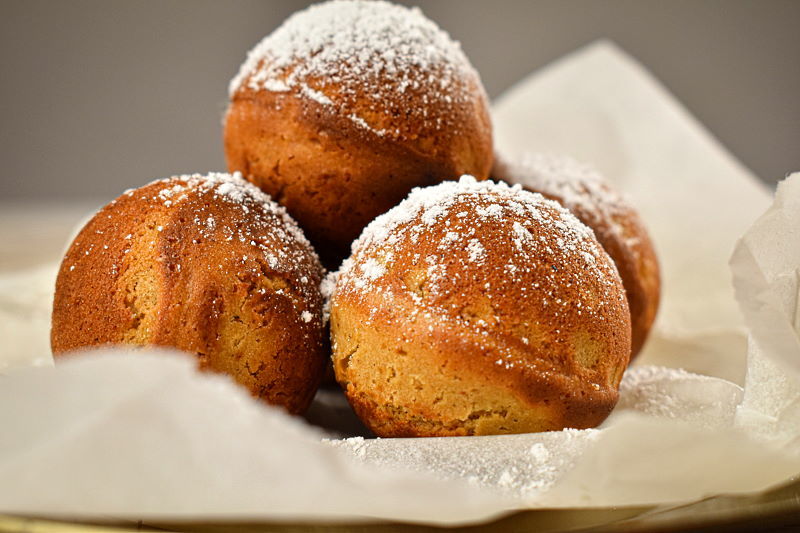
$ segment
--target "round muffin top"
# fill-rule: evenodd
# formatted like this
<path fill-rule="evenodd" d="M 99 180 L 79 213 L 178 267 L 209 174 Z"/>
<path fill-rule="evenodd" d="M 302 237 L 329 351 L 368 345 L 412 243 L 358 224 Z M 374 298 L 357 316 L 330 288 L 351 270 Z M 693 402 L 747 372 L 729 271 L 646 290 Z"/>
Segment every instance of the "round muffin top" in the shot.
<path fill-rule="evenodd" d="M 167 208 L 176 207 L 183 202 L 192 201 L 209 196 L 230 206 L 229 217 L 221 226 L 215 218 L 203 216 L 208 205 L 195 205 L 194 223 L 202 236 L 208 238 L 222 234 L 228 242 L 234 240 L 254 246 L 263 251 L 271 268 L 277 271 L 291 271 L 308 262 L 309 255 L 318 261 L 316 253 L 300 228 L 284 207 L 273 201 L 269 195 L 244 179 L 238 171 L 232 174 L 218 173 L 183 175 L 154 181 L 141 189 L 129 190 L 122 194 L 129 197 L 141 193 L 153 191 L 153 196 L 143 195 L 141 200 L 163 204 Z"/>
<path fill-rule="evenodd" d="M 626 228 L 632 215 L 638 217 L 622 194 L 610 185 L 604 177 L 594 169 L 567 156 L 526 152 L 520 157 L 513 160 L 500 154 L 496 155 L 493 173 L 494 178 L 518 184 L 556 199 L 565 207 L 598 232 L 598 227 L 624 237 L 631 231 Z M 631 241 L 629 245 L 636 244 Z"/>
<path fill-rule="evenodd" d="M 624 293 L 616 267 L 594 237 L 593 232 L 559 204 L 540 195 L 501 182 L 477 181 L 472 176 L 462 176 L 459 182 L 445 182 L 433 187 L 415 189 L 405 201 L 371 223 L 353 245 L 353 255 L 324 283 L 323 292 L 335 292 L 333 299 L 346 298 L 372 305 L 379 298 L 413 302 L 411 316 L 422 311 L 426 320 L 447 327 L 457 323 L 483 335 L 501 330 L 528 343 L 525 331 L 542 327 L 568 330 L 584 328 L 584 324 L 616 320 L 628 314 Z M 548 326 L 527 324 L 531 316 L 547 317 Z M 379 305 L 371 309 L 371 316 L 380 315 Z M 626 326 L 606 323 L 601 329 Z"/>
<path fill-rule="evenodd" d="M 246 271 L 259 275 L 261 260 L 271 270 L 297 279 L 298 294 L 290 293 L 289 297 L 298 299 L 297 306 L 303 308 L 305 300 L 314 299 L 323 271 L 315 251 L 291 216 L 265 193 L 242 178 L 239 173 L 210 173 L 175 176 L 154 181 L 140 188 L 126 191 L 97 214 L 74 242 L 65 260 L 72 258 L 91 261 L 94 254 L 110 254 L 115 257 L 111 265 L 111 275 L 121 268 L 120 262 L 131 251 L 144 228 L 140 227 L 156 212 L 161 213 L 158 225 L 153 228 L 159 237 L 192 254 L 206 249 L 208 263 L 215 256 L 222 274 L 232 275 Z M 171 271 L 179 273 L 182 268 L 180 255 L 164 258 Z M 104 237 L 113 238 L 119 234 L 121 240 L 105 243 Z M 157 245 L 160 239 L 153 239 L 153 246 Z M 117 248 L 120 254 L 111 254 Z"/>
<path fill-rule="evenodd" d="M 91 346 L 122 344 L 168 346 L 197 355 L 200 368 L 226 372 L 260 398 L 294 412 L 302 412 L 311 401 L 325 362 L 320 284 L 324 272 L 316 254 L 294 221 L 269 196 L 237 175 L 216 173 L 176 176 L 127 191 L 99 211 L 82 229 L 63 258 L 56 284 L 50 345 L 56 355 Z"/>
<path fill-rule="evenodd" d="M 276 93 L 292 93 L 309 99 L 348 118 L 357 126 L 381 136 L 397 138 L 408 134 L 395 118 L 405 117 L 404 123 L 421 123 L 423 129 L 434 131 L 458 124 L 442 124 L 448 120 L 440 108 L 471 107 L 476 96 L 485 102 L 486 96 L 477 73 L 469 62 L 458 43 L 415 8 L 408 8 L 382 1 L 335 0 L 330 2 L 314 5 L 289 17 L 282 25 L 253 48 L 229 87 L 231 97 L 240 92 L 270 91 Z"/>

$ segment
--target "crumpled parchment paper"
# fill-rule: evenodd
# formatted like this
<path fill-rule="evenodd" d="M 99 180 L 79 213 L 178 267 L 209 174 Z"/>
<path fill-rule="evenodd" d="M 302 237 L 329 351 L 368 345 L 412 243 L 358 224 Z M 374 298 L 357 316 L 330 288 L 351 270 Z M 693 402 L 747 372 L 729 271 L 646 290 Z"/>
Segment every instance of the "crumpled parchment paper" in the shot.
<path fill-rule="evenodd" d="M 663 303 L 651 343 L 624 377 L 618 408 L 600 429 L 510 436 L 424 439 L 338 439 L 251 399 L 226 377 L 196 373 L 189 357 L 168 353 L 92 352 L 48 368 L 47 325 L 55 267 L 0 277 L 0 374 L 0 489 L 0 512 L 86 517 L 333 521 L 381 519 L 434 524 L 474 524 L 520 508 L 618 506 L 689 501 L 713 494 L 763 490 L 800 472 L 800 352 L 798 341 L 798 266 L 800 262 L 800 175 L 784 181 L 771 208 L 768 192 L 699 125 L 640 65 L 609 43 L 598 42 L 521 81 L 495 104 L 496 143 L 506 154 L 528 150 L 565 153 L 594 164 L 632 198 L 646 220 L 660 254 L 664 278 Z M 728 261 L 739 238 L 731 263 L 739 306 L 734 298 Z"/>
<path fill-rule="evenodd" d="M 783 443 L 785 447 L 800 453 L 800 173 L 795 173 L 779 184 L 774 204 L 763 214 L 740 240 L 731 259 L 736 295 L 750 331 L 748 370 L 743 401 L 737 412 L 737 424 L 762 439 Z"/>

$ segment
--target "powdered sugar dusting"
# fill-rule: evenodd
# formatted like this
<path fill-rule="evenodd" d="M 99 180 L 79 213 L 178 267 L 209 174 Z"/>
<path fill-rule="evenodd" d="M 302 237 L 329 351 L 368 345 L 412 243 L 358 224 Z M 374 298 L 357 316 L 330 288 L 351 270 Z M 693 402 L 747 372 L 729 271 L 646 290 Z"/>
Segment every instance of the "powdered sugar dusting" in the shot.
<path fill-rule="evenodd" d="M 382 1 L 336 0 L 312 6 L 291 16 L 252 50 L 229 86 L 231 98 L 242 87 L 279 93 L 293 92 L 340 111 L 359 127 L 379 135 L 396 135 L 398 131 L 377 127 L 369 122 L 376 113 L 390 116 L 404 94 L 425 92 L 419 107 L 409 110 L 414 121 L 432 121 L 430 126 L 437 126 L 437 118 L 427 112 L 438 104 L 454 105 L 469 102 L 468 85 L 481 87 L 478 76 L 457 43 L 416 8 L 408 8 Z M 355 98 L 368 100 L 366 114 L 355 112 Z"/>
<path fill-rule="evenodd" d="M 482 245 L 478 239 L 471 239 L 468 244 L 467 247 L 469 254 L 469 262 L 482 262 L 485 258 L 485 250 Z"/>
<path fill-rule="evenodd" d="M 163 222 L 152 227 L 169 243 L 191 238 L 187 245 L 201 246 L 205 243 L 218 242 L 222 245 L 232 242 L 232 246 L 217 246 L 213 249 L 219 251 L 230 248 L 232 256 L 220 255 L 220 263 L 208 266 L 234 275 L 239 279 L 261 279 L 265 276 L 275 275 L 284 280 L 291 280 L 286 287 L 276 287 L 275 293 L 290 297 L 303 323 L 322 320 L 319 283 L 324 273 L 315 252 L 299 227 L 283 207 L 279 205 L 260 189 L 242 178 L 241 174 L 211 173 L 182 175 L 155 181 L 139 189 L 127 191 L 122 197 L 154 205 L 160 214 L 158 220 Z M 129 234 L 125 237 L 123 254 L 127 254 L 140 234 L 137 227 L 136 236 Z M 170 268 L 175 272 L 182 272 L 185 265 L 178 262 L 180 255 L 176 255 Z M 154 240 L 149 246 L 157 246 Z"/>
<path fill-rule="evenodd" d="M 525 246 L 531 244 L 533 241 L 533 235 L 520 223 L 515 221 L 512 226 L 514 234 L 513 240 L 515 245 L 519 250 L 523 250 Z"/>
<path fill-rule="evenodd" d="M 515 306 L 529 299 L 557 320 L 561 314 L 592 315 L 599 321 L 605 320 L 605 305 L 620 305 L 625 299 L 616 268 L 595 239 L 593 232 L 557 203 L 515 186 L 463 176 L 458 182 L 445 182 L 432 187 L 414 189 L 406 200 L 368 225 L 353 246 L 353 254 L 327 283 L 334 300 L 340 295 L 363 299 L 383 297 L 388 305 L 401 294 L 419 304 L 415 312 L 424 313 L 427 322 L 442 320 L 442 328 L 460 320 L 488 336 L 498 317 L 478 316 L 467 310 L 461 292 L 475 286 L 484 298 L 497 303 L 513 297 Z M 513 363 L 501 357 L 496 364 L 503 366 Z M 413 279 L 402 278 L 414 271 Z"/>
<path fill-rule="evenodd" d="M 492 176 L 510 183 L 519 184 L 526 188 L 556 199 L 585 223 L 597 229 L 600 222 L 621 238 L 625 238 L 625 229 L 616 221 L 628 218 L 631 210 L 627 201 L 622 194 L 615 190 L 601 174 L 594 169 L 567 156 L 547 154 L 525 153 L 519 158 L 513 160 L 497 154 Z"/>
<path fill-rule="evenodd" d="M 386 271 L 384 267 L 374 259 L 368 259 L 361 267 L 363 274 L 366 278 L 370 280 L 374 280 L 384 275 Z"/>
<path fill-rule="evenodd" d="M 450 439 L 366 439 L 359 437 L 325 442 L 350 454 L 357 460 L 380 467 L 419 471 L 438 478 L 464 482 L 498 494 L 524 501 L 535 498 L 548 491 L 566 474 L 601 435 L 601 430 L 581 430 L 567 429 L 559 432 Z"/>
<path fill-rule="evenodd" d="M 202 193 L 210 192 L 220 199 L 238 206 L 243 211 L 248 212 L 255 203 L 267 212 L 280 218 L 289 236 L 310 249 L 310 244 L 299 227 L 283 207 L 274 202 L 267 194 L 257 187 L 243 179 L 239 171 L 232 174 L 211 172 L 207 174 L 199 174 L 183 175 L 156 181 L 152 184 L 160 183 L 164 184 L 164 188 L 159 191 L 155 199 L 162 201 L 165 207 L 172 207 L 175 203 L 185 200 L 188 192 L 195 191 Z M 213 217 L 208 217 L 201 220 L 198 216 L 198 223 L 203 224 L 207 230 L 212 231 L 216 229 L 216 223 Z"/>
<path fill-rule="evenodd" d="M 653 366 L 630 367 L 626 372 L 620 384 L 620 399 L 615 411 L 616 416 L 628 410 L 655 417 L 682 420 L 713 430 L 732 426 L 737 408 L 741 402 L 743 394 L 742 388 L 733 383 L 713 377 L 690 373 L 682 369 Z"/>

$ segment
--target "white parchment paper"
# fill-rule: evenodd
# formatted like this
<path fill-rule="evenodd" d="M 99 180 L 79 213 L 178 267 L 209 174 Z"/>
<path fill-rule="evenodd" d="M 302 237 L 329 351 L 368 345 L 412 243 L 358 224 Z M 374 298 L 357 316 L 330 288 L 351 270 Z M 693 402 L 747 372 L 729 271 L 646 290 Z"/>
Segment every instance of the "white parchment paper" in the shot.
<path fill-rule="evenodd" d="M 89 517 L 334 521 L 381 519 L 434 524 L 464 524 L 485 521 L 516 508 L 617 506 L 689 501 L 713 494 L 759 491 L 800 473 L 800 347 L 798 340 L 798 266 L 800 262 L 800 175 L 783 182 L 771 208 L 770 194 L 687 113 L 642 67 L 610 43 L 599 43 L 577 52 L 520 82 L 498 101 L 494 110 L 497 146 L 508 154 L 527 151 L 567 153 L 598 166 L 640 209 L 656 242 L 664 275 L 663 303 L 653 337 L 635 366 L 624 376 L 618 408 L 600 429 L 510 436 L 424 439 L 339 439 L 253 400 L 225 377 L 197 373 L 189 357 L 168 353 L 93 352 L 50 367 L 46 338 L 55 266 L 0 277 L 0 374 L 0 490 L 0 512 Z M 732 262 L 738 307 L 727 263 L 739 239 Z"/>
<path fill-rule="evenodd" d="M 750 334 L 748 368 L 744 399 L 737 413 L 737 423 L 751 434 L 766 440 L 781 442 L 788 449 L 800 452 L 800 173 L 795 173 L 779 184 L 774 204 L 756 222 L 740 240 L 731 260 L 737 297 L 748 325 Z"/>

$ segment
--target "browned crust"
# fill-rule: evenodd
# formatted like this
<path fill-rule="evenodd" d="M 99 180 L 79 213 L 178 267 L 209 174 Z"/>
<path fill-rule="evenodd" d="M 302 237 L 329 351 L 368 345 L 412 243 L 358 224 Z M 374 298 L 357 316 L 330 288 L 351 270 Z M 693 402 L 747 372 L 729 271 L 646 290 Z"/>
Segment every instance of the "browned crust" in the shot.
<path fill-rule="evenodd" d="M 510 347 L 521 361 L 528 357 L 543 357 L 542 353 L 526 353 L 512 342 L 489 343 L 463 328 L 437 329 L 430 333 L 424 321 L 409 324 L 404 318 L 370 320 L 351 306 L 334 309 L 332 321 L 337 330 L 357 331 L 356 338 L 346 340 L 336 335 L 335 368 L 348 400 L 359 417 L 379 437 L 399 437 L 458 436 L 517 433 L 596 427 L 608 416 L 618 399 L 617 387 L 611 383 L 596 389 L 584 375 L 568 375 L 524 365 L 511 369 L 494 363 Z M 398 343 L 397 331 L 403 328 L 403 339 Z"/>
<path fill-rule="evenodd" d="M 631 360 L 638 354 L 646 341 L 656 317 L 660 301 L 660 271 L 654 246 L 637 211 L 631 206 L 617 197 L 613 215 L 606 217 L 602 210 L 586 210 L 577 205 L 569 205 L 558 195 L 550 191 L 536 190 L 530 187 L 524 187 L 528 190 L 539 193 L 562 204 L 580 220 L 594 231 L 599 242 L 615 263 L 623 283 L 630 308 L 632 329 Z M 604 201 L 598 197 L 597 202 Z"/>
<path fill-rule="evenodd" d="M 605 277 L 595 280 L 584 274 L 578 262 L 564 264 L 543 251 L 511 281 L 503 268 L 513 257 L 504 228 L 493 225 L 476 226 L 476 235 L 492 253 L 490 262 L 479 269 L 469 271 L 458 268 L 466 262 L 467 250 L 453 247 L 444 254 L 438 246 L 446 231 L 460 227 L 456 213 L 476 207 L 459 204 L 415 243 L 405 240 L 400 227 L 393 233 L 402 237 L 390 247 L 394 257 L 389 271 L 366 294 L 337 288 L 332 301 L 331 322 L 335 372 L 358 416 L 379 436 L 432 436 L 510 433 L 594 427 L 604 420 L 617 401 L 619 383 L 630 356 L 630 316 L 622 285 L 609 258 L 596 243 L 597 258 Z M 435 255 L 449 267 L 436 293 L 427 290 L 425 272 L 429 265 L 414 258 Z M 358 250 L 352 259 L 360 265 L 369 260 L 380 261 L 388 250 L 376 245 L 368 250 Z M 587 313 L 578 302 L 591 303 L 595 313 Z M 486 285 L 498 288 L 488 298 Z M 511 226 L 513 216 L 502 224 Z M 566 303 L 554 307 L 556 299 Z"/>
<path fill-rule="evenodd" d="M 50 343 L 55 355 L 90 346 L 122 344 L 167 346 L 197 354 L 200 368 L 229 373 L 256 396 L 295 413 L 303 411 L 310 402 L 321 377 L 326 358 L 321 317 L 322 300 L 317 288 L 323 271 L 310 249 L 301 243 L 281 240 L 271 231 L 253 233 L 248 240 L 230 239 L 224 228 L 234 228 L 246 235 L 250 226 L 263 228 L 264 217 L 279 225 L 280 217 L 263 215 L 253 204 L 245 211 L 215 197 L 213 193 L 188 192 L 186 199 L 168 207 L 155 196 L 168 185 L 158 182 L 123 195 L 96 214 L 81 231 L 65 255 L 57 278 Z M 274 251 L 281 249 L 303 259 L 293 269 L 271 268 L 259 243 Z M 215 222 L 215 231 L 196 222 L 197 217 L 211 217 Z M 300 317 L 305 310 L 314 317 L 308 323 Z"/>
<path fill-rule="evenodd" d="M 425 186 L 470 173 L 482 180 L 489 176 L 493 159 L 490 119 L 483 91 L 477 80 L 469 82 L 469 98 L 463 102 L 423 104 L 423 94 L 410 91 L 400 101 L 392 116 L 374 113 L 361 101 L 336 97 L 336 87 L 326 86 L 326 92 L 337 105 L 321 105 L 296 91 L 283 93 L 251 90 L 245 82 L 234 95 L 226 116 L 224 136 L 225 151 L 229 170 L 239 171 L 285 206 L 304 229 L 326 263 L 335 265 L 348 254 L 350 245 L 366 224 L 401 201 L 414 186 Z M 406 119 L 407 111 L 425 105 L 431 111 L 425 121 Z M 352 114 L 362 117 L 373 129 L 365 129 L 348 118 Z"/>
<path fill-rule="evenodd" d="M 622 279 L 631 312 L 632 332 L 632 359 L 640 352 L 654 323 L 660 301 L 660 271 L 654 245 L 638 212 L 611 184 L 593 170 L 566 157 L 525 154 L 516 160 L 496 155 L 493 177 L 519 184 L 528 191 L 537 192 L 557 202 L 570 211 L 582 222 L 593 230 L 599 242 L 614 261 Z"/>
<path fill-rule="evenodd" d="M 594 229 L 599 241 L 615 262 L 619 271 L 625 288 L 631 315 L 632 331 L 632 359 L 640 352 L 648 336 L 656 317 L 660 301 L 660 271 L 653 244 L 638 214 L 632 207 L 622 219 L 614 220 L 618 227 L 622 229 L 621 234 L 616 234 L 600 224 L 594 226 L 587 224 Z"/>

